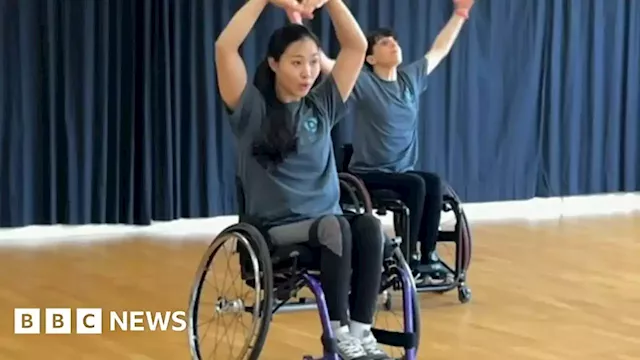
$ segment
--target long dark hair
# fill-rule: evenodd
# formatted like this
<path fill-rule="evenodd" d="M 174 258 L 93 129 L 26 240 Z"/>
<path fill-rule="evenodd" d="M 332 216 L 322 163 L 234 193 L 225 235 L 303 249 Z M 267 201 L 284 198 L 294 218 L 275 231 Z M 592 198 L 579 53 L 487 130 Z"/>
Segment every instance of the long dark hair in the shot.
<path fill-rule="evenodd" d="M 294 24 L 289 24 L 274 31 L 269 40 L 266 57 L 259 65 L 254 76 L 254 84 L 264 97 L 267 108 L 267 115 L 262 124 L 261 136 L 254 141 L 252 154 L 264 168 L 280 165 L 290 154 L 297 152 L 297 125 L 292 121 L 290 113 L 285 109 L 285 105 L 276 97 L 276 75 L 269 65 L 268 58 L 278 61 L 290 44 L 303 39 L 312 39 L 320 48 L 320 43 L 317 37 L 305 26 Z M 317 78 L 314 86 L 320 82 L 320 77 Z"/>

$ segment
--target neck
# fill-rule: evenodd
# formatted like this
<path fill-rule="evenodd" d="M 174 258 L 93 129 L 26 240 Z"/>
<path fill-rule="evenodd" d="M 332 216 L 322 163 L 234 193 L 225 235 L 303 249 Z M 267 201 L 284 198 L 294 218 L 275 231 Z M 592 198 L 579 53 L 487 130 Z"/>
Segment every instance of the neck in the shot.
<path fill-rule="evenodd" d="M 397 67 L 395 66 L 389 67 L 379 66 L 375 66 L 374 69 L 374 73 L 380 78 L 387 81 L 396 81 L 397 79 Z"/>
<path fill-rule="evenodd" d="M 280 86 L 277 83 L 275 87 L 276 92 L 276 96 L 278 100 L 284 104 L 301 101 L 300 97 L 292 95 L 285 90 Z"/>

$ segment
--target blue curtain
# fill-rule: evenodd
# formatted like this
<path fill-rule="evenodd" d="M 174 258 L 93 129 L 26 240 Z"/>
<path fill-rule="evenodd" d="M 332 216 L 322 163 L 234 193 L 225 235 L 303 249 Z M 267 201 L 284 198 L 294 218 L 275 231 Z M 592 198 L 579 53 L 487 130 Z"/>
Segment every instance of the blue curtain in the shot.
<path fill-rule="evenodd" d="M 88 0 L 84 1 L 0 0 L 0 226 L 60 223 L 148 223 L 153 220 L 223 215 L 235 212 L 234 146 L 216 90 L 213 47 L 215 38 L 243 0 Z M 449 58 L 432 75 L 429 89 L 422 98 L 420 134 L 422 148 L 420 168 L 440 173 L 458 190 L 465 201 L 488 201 L 620 191 L 640 190 L 640 2 L 624 0 L 479 0 Z M 348 2 L 364 30 L 386 25 L 397 29 L 407 63 L 423 55 L 452 12 L 451 0 L 353 0 Z M 268 10 L 242 49 L 250 71 L 264 55 L 268 33 L 286 21 L 280 10 Z M 338 49 L 328 18 L 321 13 L 312 25 L 331 55 Z M 348 118 L 334 132 L 337 147 L 353 136 Z"/>

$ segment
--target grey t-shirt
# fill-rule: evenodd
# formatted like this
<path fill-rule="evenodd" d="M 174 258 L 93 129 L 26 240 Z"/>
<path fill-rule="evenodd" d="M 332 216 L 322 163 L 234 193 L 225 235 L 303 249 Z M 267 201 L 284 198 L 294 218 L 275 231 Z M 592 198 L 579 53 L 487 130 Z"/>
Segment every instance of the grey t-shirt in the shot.
<path fill-rule="evenodd" d="M 275 226 L 331 214 L 338 215 L 342 213 L 339 204 L 340 189 L 331 136 L 331 129 L 346 113 L 347 109 L 332 77 L 328 77 L 299 102 L 291 103 L 285 105 L 289 120 L 294 122 L 298 138 L 298 152 L 290 155 L 278 167 L 265 168 L 253 157 L 252 150 L 254 142 L 261 134 L 263 121 L 268 121 L 265 99 L 258 89 L 252 84 L 248 83 L 244 90 L 239 104 L 229 117 L 232 130 L 237 139 L 238 147 L 238 175 L 242 183 L 245 196 L 245 213 L 266 225 Z"/>
<path fill-rule="evenodd" d="M 405 172 L 413 170 L 418 158 L 417 129 L 417 117 L 419 109 L 419 97 L 426 89 L 428 84 L 427 61 L 425 57 L 399 69 L 396 81 L 387 81 L 382 79 L 366 67 L 362 70 L 353 92 L 350 104 L 356 112 L 355 117 L 353 144 L 354 153 L 349 166 L 350 170 L 357 171 Z"/>

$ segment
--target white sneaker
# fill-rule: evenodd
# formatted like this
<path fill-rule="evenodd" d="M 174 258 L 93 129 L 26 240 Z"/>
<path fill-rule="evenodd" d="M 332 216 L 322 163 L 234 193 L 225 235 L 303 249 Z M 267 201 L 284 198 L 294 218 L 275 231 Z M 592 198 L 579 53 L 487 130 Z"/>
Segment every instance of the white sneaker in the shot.
<path fill-rule="evenodd" d="M 364 338 L 360 341 L 366 353 L 367 359 L 374 360 L 391 360 L 392 358 L 383 351 L 379 346 L 377 340 L 370 331 L 366 331 Z"/>
<path fill-rule="evenodd" d="M 335 332 L 335 339 L 336 339 L 338 355 L 344 360 L 364 360 L 369 358 L 362 345 L 360 340 L 350 334 L 348 330 L 344 331 L 340 329 Z"/>

